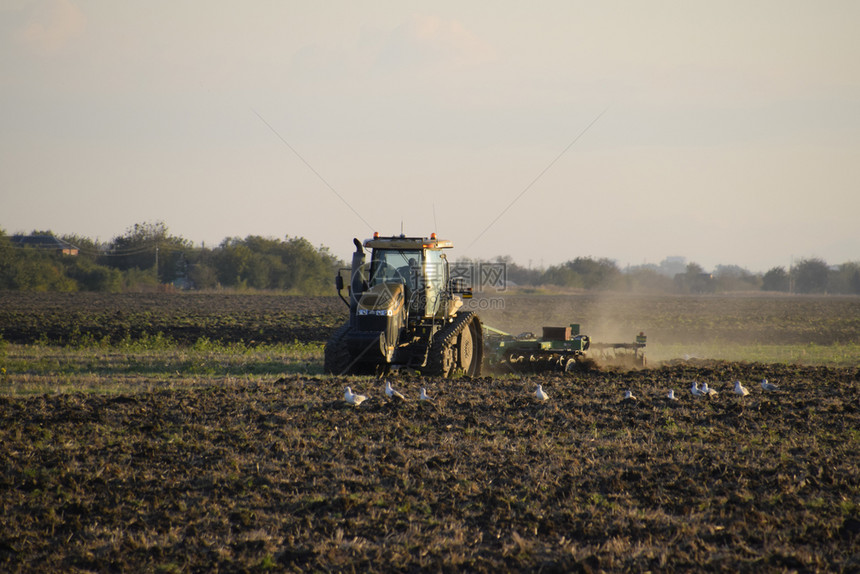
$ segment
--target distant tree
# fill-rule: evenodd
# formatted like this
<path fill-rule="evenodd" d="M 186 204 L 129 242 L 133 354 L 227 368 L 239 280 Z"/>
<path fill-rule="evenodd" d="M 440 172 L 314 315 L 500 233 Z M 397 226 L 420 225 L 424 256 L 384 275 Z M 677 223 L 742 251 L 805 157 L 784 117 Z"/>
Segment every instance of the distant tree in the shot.
<path fill-rule="evenodd" d="M 826 262 L 821 259 L 815 258 L 801 260 L 792 270 L 792 274 L 794 281 L 795 292 L 808 294 L 817 293 L 826 293 L 828 282 L 829 268 Z"/>
<path fill-rule="evenodd" d="M 539 284 L 554 285 L 570 288 L 584 288 L 584 283 L 582 277 L 568 266 L 560 265 L 551 266 L 544 271 L 539 280 Z"/>
<path fill-rule="evenodd" d="M 625 290 L 633 292 L 650 292 L 654 293 L 669 292 L 673 291 L 673 280 L 658 269 L 656 265 L 647 266 L 647 265 L 632 268 L 624 273 L 624 279 L 623 283 Z"/>
<path fill-rule="evenodd" d="M 788 292 L 790 287 L 789 276 L 784 267 L 774 267 L 765 273 L 762 279 L 762 285 L 761 289 L 765 291 L 771 291 Z"/>
<path fill-rule="evenodd" d="M 75 281 L 65 275 L 63 266 L 59 261 L 59 256 L 53 253 L 42 252 L 35 249 L 18 249 L 18 253 L 10 272 L 10 288 L 25 291 L 53 291 L 66 292 L 77 291 L 78 287 Z"/>
<path fill-rule="evenodd" d="M 336 271 L 343 264 L 325 247 L 314 248 L 312 244 L 304 238 L 286 236 L 285 248 L 281 259 L 287 270 L 285 289 L 307 294 L 313 294 L 332 293 L 333 277 Z"/>
<path fill-rule="evenodd" d="M 276 289 L 306 294 L 318 294 L 330 291 L 335 270 L 343 264 L 325 248 L 314 248 L 306 239 L 288 236 L 283 240 L 248 235 L 245 239 L 226 238 L 213 256 L 213 266 L 220 285 L 239 288 Z"/>
<path fill-rule="evenodd" d="M 4 230 L 0 229 L 0 289 L 14 289 L 12 275 L 16 260 L 16 249 L 13 245 L 9 237 Z"/>
<path fill-rule="evenodd" d="M 644 263 L 640 265 L 629 266 L 629 264 L 623 273 L 635 273 L 641 271 L 646 271 L 650 272 L 659 273 L 672 277 L 677 273 L 666 274 L 661 266 L 653 263 Z M 679 272 L 683 272 L 682 268 Z"/>
<path fill-rule="evenodd" d="M 218 283 L 217 273 L 209 253 L 196 257 L 189 263 L 187 277 L 191 284 L 192 288 L 199 289 L 211 289 L 217 287 Z"/>
<path fill-rule="evenodd" d="M 739 278 L 749 274 L 749 272 L 740 266 L 720 264 L 715 267 L 713 275 L 716 277 L 720 277 Z"/>
<path fill-rule="evenodd" d="M 606 289 L 613 287 L 620 279 L 621 273 L 614 261 L 604 258 L 595 260 L 589 257 L 578 257 L 559 265 L 549 267 L 541 276 L 538 281 L 541 284 L 551 284 L 569 288 Z"/>
<path fill-rule="evenodd" d="M 125 234 L 114 238 L 106 251 L 99 260 L 100 263 L 125 271 L 135 268 L 141 270 L 154 268 L 157 261 L 158 267 L 154 271 L 159 282 L 168 283 L 177 278 L 177 263 L 185 251 L 192 248 L 191 242 L 182 238 L 171 235 L 166 225 L 162 221 L 153 223 L 139 223 L 127 229 Z"/>
<path fill-rule="evenodd" d="M 78 285 L 74 280 L 66 276 L 62 256 L 50 251 L 45 251 L 32 248 L 20 248 L 13 245 L 10 238 L 4 232 L 0 230 L 0 289 L 32 291 L 57 291 L 68 292 L 78 290 Z M 51 232 L 37 231 L 33 235 L 49 235 Z"/>
<path fill-rule="evenodd" d="M 615 262 L 607 258 L 595 259 L 588 257 L 577 257 L 572 261 L 568 261 L 565 265 L 583 278 L 583 283 L 586 289 L 604 289 L 610 287 L 619 276 L 620 272 Z"/>
<path fill-rule="evenodd" d="M 719 265 L 715 268 L 714 275 L 714 290 L 722 292 L 729 291 L 754 290 L 760 288 L 760 278 L 742 267 L 735 265 Z"/>
<path fill-rule="evenodd" d="M 142 270 L 135 267 L 122 272 L 122 292 L 150 292 L 158 288 L 158 284 L 151 270 Z"/>
<path fill-rule="evenodd" d="M 260 272 L 262 267 L 258 256 L 248 246 L 243 239 L 236 238 L 225 238 L 219 247 L 214 258 L 216 274 L 219 282 L 224 286 L 242 288 L 253 287 L 266 288 L 265 273 Z"/>
<path fill-rule="evenodd" d="M 119 270 L 97 264 L 91 259 L 84 256 L 66 257 L 61 260 L 65 265 L 65 275 L 76 282 L 80 290 L 99 292 L 121 292 L 123 285 L 122 274 Z"/>
<path fill-rule="evenodd" d="M 852 294 L 860 294 L 860 263 L 854 262 L 846 262 L 829 271 L 827 292 L 831 293 Z"/>

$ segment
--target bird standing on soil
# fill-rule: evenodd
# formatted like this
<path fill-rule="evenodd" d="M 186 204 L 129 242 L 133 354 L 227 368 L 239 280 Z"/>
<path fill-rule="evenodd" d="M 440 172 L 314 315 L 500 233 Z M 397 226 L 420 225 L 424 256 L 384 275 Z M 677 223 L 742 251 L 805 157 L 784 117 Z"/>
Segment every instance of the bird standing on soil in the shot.
<path fill-rule="evenodd" d="M 386 396 L 392 398 L 401 400 L 405 400 L 405 396 L 398 391 L 393 389 L 391 385 L 390 381 L 386 380 L 385 383 L 385 387 L 384 391 Z"/>
<path fill-rule="evenodd" d="M 714 397 L 718 395 L 718 392 L 714 389 L 709 387 L 707 383 L 708 382 L 704 382 L 702 387 L 701 392 L 704 396 Z"/>
<path fill-rule="evenodd" d="M 348 403 L 357 406 L 363 402 L 368 398 L 364 395 L 358 394 L 353 393 L 350 387 L 348 385 L 345 389 L 344 399 Z"/>
<path fill-rule="evenodd" d="M 423 387 L 421 387 L 419 393 L 419 400 L 422 401 L 432 401 L 432 400 L 426 393 L 426 389 Z"/>
<path fill-rule="evenodd" d="M 749 395 L 749 390 L 744 387 L 738 379 L 734 383 L 734 387 L 733 392 L 741 396 L 745 396 Z"/>
<path fill-rule="evenodd" d="M 626 390 L 624 394 L 624 396 L 623 400 L 626 401 L 635 401 L 638 399 L 637 398 L 630 390 Z"/>
<path fill-rule="evenodd" d="M 543 389 L 541 384 L 538 384 L 535 393 L 536 398 L 541 401 L 545 401 L 549 398 L 548 396 Z"/>
<path fill-rule="evenodd" d="M 699 389 L 698 383 L 694 380 L 691 387 L 691 392 L 694 396 L 699 397 L 704 396 L 704 395 L 703 391 Z"/>
<path fill-rule="evenodd" d="M 768 382 L 767 379 L 763 379 L 760 384 L 762 389 L 766 391 L 776 391 L 780 388 L 776 385 Z"/>
<path fill-rule="evenodd" d="M 676 396 L 675 397 L 674 389 L 670 389 L 666 397 L 667 400 L 671 400 L 673 401 L 678 400 Z"/>

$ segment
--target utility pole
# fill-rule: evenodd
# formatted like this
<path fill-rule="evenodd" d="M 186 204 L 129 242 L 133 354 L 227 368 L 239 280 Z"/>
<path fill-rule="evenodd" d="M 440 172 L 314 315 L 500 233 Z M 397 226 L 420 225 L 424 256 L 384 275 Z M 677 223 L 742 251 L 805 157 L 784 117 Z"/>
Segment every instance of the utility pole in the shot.
<path fill-rule="evenodd" d="M 157 243 L 156 242 L 155 251 L 155 274 L 156 284 L 160 283 L 159 282 L 158 267 L 158 260 L 159 248 Z"/>

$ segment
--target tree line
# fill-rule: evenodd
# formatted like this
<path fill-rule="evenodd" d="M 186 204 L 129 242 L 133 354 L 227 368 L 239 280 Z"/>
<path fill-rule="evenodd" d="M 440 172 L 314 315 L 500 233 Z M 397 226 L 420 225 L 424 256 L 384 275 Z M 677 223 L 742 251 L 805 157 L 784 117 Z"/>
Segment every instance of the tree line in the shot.
<path fill-rule="evenodd" d="M 283 239 L 255 236 L 225 239 L 215 247 L 195 247 L 191 241 L 172 234 L 163 222 L 136 224 L 105 244 L 79 235 L 56 236 L 49 231 L 33 231 L 29 237 L 54 237 L 77 249 L 77 255 L 69 256 L 56 249 L 23 248 L 0 228 L 0 290 L 117 292 L 164 289 L 196 289 L 275 290 L 298 294 L 333 294 L 333 276 L 345 263 L 330 253 L 327 247 L 314 247 L 305 238 L 287 236 Z M 860 263 L 854 262 L 833 266 L 818 258 L 800 260 L 789 268 L 774 267 L 761 275 L 733 265 L 719 265 L 711 272 L 682 258 L 668 258 L 657 265 L 643 265 L 621 269 L 613 260 L 605 258 L 577 257 L 560 264 L 536 269 L 519 265 L 508 256 L 501 256 L 488 263 L 504 271 L 504 286 L 550 286 L 568 289 L 695 294 L 740 291 L 763 291 L 810 294 L 860 294 Z M 461 260 L 457 263 L 481 264 L 477 261 Z M 494 288 L 501 287 L 496 277 Z"/>
<path fill-rule="evenodd" d="M 572 289 L 685 294 L 721 293 L 743 291 L 762 291 L 807 294 L 860 294 L 860 262 L 851 262 L 832 267 L 820 258 L 802 259 L 787 269 L 781 266 L 773 267 L 765 273 L 754 273 L 735 265 L 718 265 L 711 273 L 695 262 L 688 263 L 678 258 L 670 258 L 658 265 L 650 264 L 621 269 L 614 260 L 603 258 L 580 257 L 543 269 L 534 269 L 521 266 L 506 257 L 498 257 L 493 263 L 504 265 L 507 285 L 554 286 Z"/>
<path fill-rule="evenodd" d="M 216 248 L 197 247 L 190 241 L 170 233 L 166 225 L 158 222 L 136 224 L 123 234 L 104 244 L 79 235 L 57 236 L 59 240 L 76 248 L 78 254 L 71 256 L 56 249 L 18 247 L 11 237 L 0 229 L 0 289 L 44 291 L 86 291 L 109 292 L 175 289 L 238 289 L 278 290 L 296 294 L 317 294 L 331 292 L 335 271 L 344 264 L 324 247 L 314 247 L 305 238 L 287 236 L 283 239 L 250 236 L 243 238 L 225 238 Z M 49 231 L 33 231 L 31 237 L 56 237 Z"/>

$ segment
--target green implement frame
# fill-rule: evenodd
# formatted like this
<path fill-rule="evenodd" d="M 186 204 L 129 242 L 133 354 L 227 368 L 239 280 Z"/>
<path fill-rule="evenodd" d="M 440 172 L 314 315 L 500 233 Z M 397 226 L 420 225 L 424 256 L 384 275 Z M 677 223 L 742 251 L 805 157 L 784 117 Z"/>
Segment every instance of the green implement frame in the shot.
<path fill-rule="evenodd" d="M 587 335 L 580 334 L 580 325 L 573 323 L 566 327 L 544 327 L 542 337 L 537 337 L 532 333 L 524 333 L 516 336 L 484 324 L 485 355 L 490 366 L 515 371 L 551 371 L 555 370 L 568 371 L 595 360 L 603 363 L 630 366 L 644 366 L 646 362 L 644 352 L 647 337 L 641 332 L 632 343 L 593 343 Z"/>

